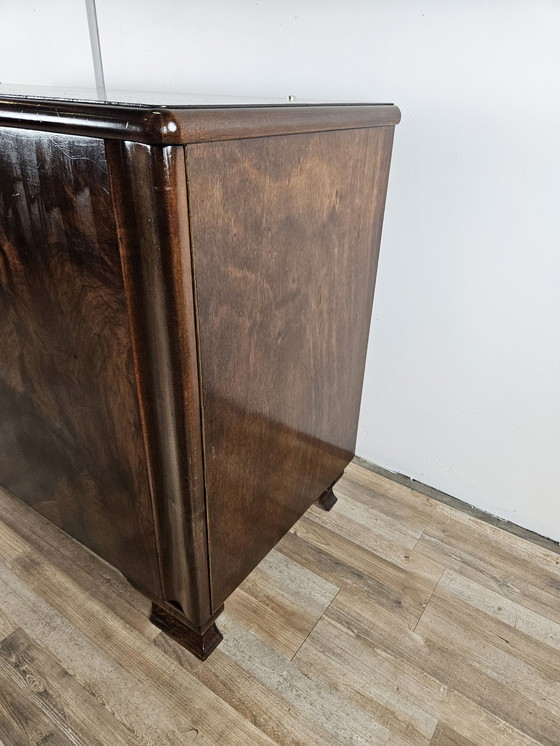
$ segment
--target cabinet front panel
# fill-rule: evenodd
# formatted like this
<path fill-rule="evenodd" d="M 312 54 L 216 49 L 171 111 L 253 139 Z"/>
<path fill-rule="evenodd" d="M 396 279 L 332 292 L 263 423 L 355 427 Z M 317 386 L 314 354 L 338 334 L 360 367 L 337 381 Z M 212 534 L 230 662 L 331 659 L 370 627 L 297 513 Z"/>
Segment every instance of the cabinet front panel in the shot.
<path fill-rule="evenodd" d="M 360 130 L 295 135 L 191 145 L 186 148 L 192 245 L 199 333 L 211 587 L 214 609 L 221 603 L 303 513 L 341 473 L 354 452 L 380 235 L 393 133 L 392 126 Z"/>
<path fill-rule="evenodd" d="M 158 595 L 160 590 L 154 533 L 120 261 L 103 144 L 101 140 L 3 128 L 0 139 L 0 484 L 122 571 L 139 586 Z"/>

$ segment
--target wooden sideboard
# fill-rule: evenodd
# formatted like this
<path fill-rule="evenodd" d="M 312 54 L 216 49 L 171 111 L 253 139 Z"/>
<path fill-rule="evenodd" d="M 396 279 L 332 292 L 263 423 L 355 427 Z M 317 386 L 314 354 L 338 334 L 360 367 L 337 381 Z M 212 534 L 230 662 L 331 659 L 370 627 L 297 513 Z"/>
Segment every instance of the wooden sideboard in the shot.
<path fill-rule="evenodd" d="M 204 660 L 222 638 L 214 622 L 229 595 L 315 500 L 330 508 L 335 500 L 332 488 L 354 453 L 369 326 L 394 129 L 401 115 L 394 105 L 166 100 L 115 95 L 113 104 L 91 96 L 59 98 L 53 90 L 18 96 L 0 93 L 0 485 L 115 566 L 153 602 L 152 621 Z"/>

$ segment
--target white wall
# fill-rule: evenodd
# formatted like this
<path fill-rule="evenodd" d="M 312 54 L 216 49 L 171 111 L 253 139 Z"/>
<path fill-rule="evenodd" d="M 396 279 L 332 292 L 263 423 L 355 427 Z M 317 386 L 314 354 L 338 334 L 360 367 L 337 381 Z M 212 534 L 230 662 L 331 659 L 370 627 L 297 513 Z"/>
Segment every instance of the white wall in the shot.
<path fill-rule="evenodd" d="M 94 81 L 85 0 L 0 0 L 0 83 L 9 84 L 75 86 L 94 86 Z"/>
<path fill-rule="evenodd" d="M 560 541 L 560 504 L 557 474 L 560 458 L 560 4 L 555 0 L 472 0 L 466 1 L 420 0 L 248 2 L 219 0 L 185 3 L 178 0 L 97 0 L 106 82 L 111 87 L 349 100 L 396 101 L 404 118 L 397 131 L 359 433 L 358 454 Z M 24 70 L 37 69 L 37 83 L 47 76 L 30 49 Z M 56 67 L 47 82 L 69 83 L 69 69 Z M 23 81 L 17 66 L 10 81 L 0 69 L 3 82 Z M 91 73 L 79 67 L 77 85 Z M 74 37 L 69 24 L 63 38 Z"/>

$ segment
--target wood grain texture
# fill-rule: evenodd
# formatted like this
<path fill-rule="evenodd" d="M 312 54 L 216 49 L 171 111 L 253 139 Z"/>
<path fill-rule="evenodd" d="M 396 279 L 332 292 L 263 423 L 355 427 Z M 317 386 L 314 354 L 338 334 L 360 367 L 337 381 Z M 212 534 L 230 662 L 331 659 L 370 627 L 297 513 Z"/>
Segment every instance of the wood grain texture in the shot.
<path fill-rule="evenodd" d="M 331 508 L 335 498 L 328 490 L 353 455 L 393 131 L 400 114 L 392 105 L 149 106 L 9 97 L 0 99 L 0 122 L 12 126 L 3 133 L 0 280 L 0 334 L 5 345 L 0 358 L 0 483 L 112 564 L 162 609 L 186 625 L 184 639 L 204 633 L 226 597 L 316 499 Z M 23 551 L 13 530 L 0 554 L 8 562 L 17 561 Z"/>
<path fill-rule="evenodd" d="M 0 484 L 127 574 L 136 584 L 155 595 L 161 593 L 151 503 L 144 453 L 120 260 L 103 141 L 10 129 L 0 131 L 0 425 Z"/>
<path fill-rule="evenodd" d="M 535 552 L 528 542 L 517 540 L 496 526 L 489 526 L 461 512 L 441 509 L 435 518 L 421 535 L 417 547 L 418 553 L 434 561 L 443 563 L 451 569 L 455 569 L 471 580 L 542 616 L 560 624 L 560 607 L 557 602 L 560 585 L 559 572 L 560 558 L 549 551 Z M 489 541 L 493 549 L 491 553 L 487 552 Z M 534 579 L 536 571 L 538 582 Z"/>
<path fill-rule="evenodd" d="M 200 687 L 192 676 L 174 664 L 149 640 L 131 631 L 127 624 L 116 615 L 102 613 L 100 604 L 63 573 L 31 553 L 15 561 L 2 576 L 2 586 L 11 589 L 7 599 L 10 616 L 26 631 L 36 623 L 37 613 L 31 615 L 31 623 L 25 618 L 21 595 L 13 592 L 19 577 L 32 592 L 33 602 L 41 612 L 39 620 L 45 635 L 45 619 L 49 619 L 49 625 L 70 629 L 70 634 L 57 647 L 57 656 L 62 666 L 71 659 L 69 674 L 79 670 L 80 679 L 88 682 L 89 691 L 103 690 L 106 705 L 135 731 L 139 719 L 151 742 L 168 746 L 193 742 L 211 744 L 226 742 L 236 746 L 248 744 L 269 744 L 270 740 L 207 689 Z M 83 660 L 75 657 L 76 645 L 82 652 Z M 75 606 L 68 603 L 69 596 L 76 601 Z M 100 664 L 101 670 L 92 665 L 92 660 Z M 41 604 L 48 596 L 48 605 Z"/>
<path fill-rule="evenodd" d="M 161 145 L 171 145 L 295 133 L 396 125 L 400 120 L 400 111 L 396 106 L 389 104 L 348 104 L 310 105 L 288 104 L 273 106 L 195 106 L 177 107 L 91 103 L 49 99 L 49 89 L 45 89 L 45 97 L 41 99 L 0 95 L 0 126 L 7 126 L 90 136 Z M 50 97 L 57 94 L 50 91 Z"/>
<path fill-rule="evenodd" d="M 205 464 L 212 603 L 219 605 L 301 515 L 333 483 L 353 456 L 393 134 L 393 128 L 383 128 L 266 138 L 188 146 L 186 150 L 192 246 L 199 333 L 205 446 Z"/>
<path fill-rule="evenodd" d="M 198 365 L 189 241 L 185 168 L 182 148 L 154 148 L 140 144 L 114 141 L 106 143 L 131 326 L 136 374 L 140 399 L 148 465 L 154 499 L 164 583 L 162 596 L 152 599 L 175 602 L 194 626 L 202 624 L 211 616 L 208 569 Z"/>
<path fill-rule="evenodd" d="M 55 735 L 54 741 L 95 746 L 126 746 L 139 743 L 132 735 L 102 704 L 97 701 L 43 648 L 32 641 L 22 630 L 18 628 L 0 644 L 0 679 L 3 692 L 11 691 L 12 701 L 16 700 L 20 706 L 26 702 L 30 710 L 25 716 L 29 723 L 35 722 L 39 709 Z M 8 722 L 12 730 L 20 728 L 21 718 L 13 713 Z M 35 741 L 31 738 L 28 743 L 51 743 L 49 739 Z"/>
<path fill-rule="evenodd" d="M 1 641 L 10 635 L 16 628 L 9 618 L 0 610 L 0 641 Z"/>
<path fill-rule="evenodd" d="M 51 746 L 75 746 L 75 742 L 60 732 L 47 716 L 26 694 L 11 688 L 9 681 L 3 681 L 2 672 L 0 672 L 0 685 L 3 689 L 3 695 L 0 701 L 0 734 L 2 746 L 28 746 L 38 744 L 47 744 Z"/>
<path fill-rule="evenodd" d="M 284 697 L 281 692 L 277 692 L 233 660 L 231 656 L 222 653 L 220 649 L 205 662 L 201 663 L 167 636 L 161 634 L 154 643 L 182 667 L 192 672 L 200 682 L 217 694 L 276 743 L 282 746 L 340 746 L 341 742 L 339 735 L 328 731 L 319 723 L 317 718 L 304 713 L 301 708 Z"/>
<path fill-rule="evenodd" d="M 180 744 L 274 744 L 294 746 L 557 746 L 560 721 L 557 695 L 560 665 L 560 625 L 555 619 L 559 603 L 560 554 L 532 544 L 352 463 L 337 486 L 338 504 L 331 514 L 314 505 L 232 596 L 220 621 L 225 640 L 204 664 L 148 622 L 149 604 L 124 578 L 68 537 L 55 554 L 61 531 L 7 493 L 0 491 L 0 544 L 18 548 L 0 557 L 0 603 L 6 645 L 0 648 L 0 740 L 8 746 L 32 743 L 90 743 L 114 721 L 116 732 L 146 746 L 176 746 Z M 31 674 L 26 689 L 13 684 L 24 669 Z M 424 555 L 428 547 L 437 552 L 438 561 Z M 432 543 L 434 537 L 447 540 L 444 548 Z M 503 571 L 509 558 L 507 584 Z"/>
<path fill-rule="evenodd" d="M 242 620 L 243 626 L 249 630 L 254 631 L 272 648 L 287 658 L 292 658 L 300 648 L 311 630 L 319 621 L 340 589 L 311 570 L 277 552 L 264 558 L 230 598 L 227 603 L 227 616 Z"/>
<path fill-rule="evenodd" d="M 477 746 L 474 742 L 461 736 L 451 729 L 440 724 L 439 723 L 430 742 L 430 746 Z"/>

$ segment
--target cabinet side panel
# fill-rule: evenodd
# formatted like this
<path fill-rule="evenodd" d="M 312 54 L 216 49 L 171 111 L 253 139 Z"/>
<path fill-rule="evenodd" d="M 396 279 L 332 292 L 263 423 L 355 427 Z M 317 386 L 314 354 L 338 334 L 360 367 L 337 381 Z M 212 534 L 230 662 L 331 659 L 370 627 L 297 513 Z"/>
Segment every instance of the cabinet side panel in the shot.
<path fill-rule="evenodd" d="M 180 146 L 159 147 L 129 142 L 108 141 L 106 145 L 133 341 L 133 346 L 145 436 L 146 449 L 159 531 L 162 566 L 163 599 L 179 607 L 192 624 L 203 624 L 211 616 L 207 556 L 206 519 L 202 463 L 202 441 L 197 352 L 190 250 L 184 151 Z"/>
<path fill-rule="evenodd" d="M 190 217 L 198 313 L 212 603 L 216 608 L 344 469 L 354 450 L 393 133 L 393 127 L 376 128 L 191 145 L 186 148 Z"/>
<path fill-rule="evenodd" d="M 157 596 L 160 586 L 156 546 L 119 253 L 103 140 L 9 129 L 0 132 L 0 484 L 119 569 L 144 590 Z"/>

